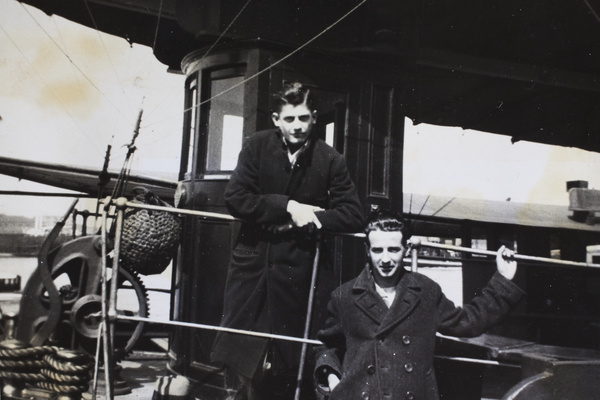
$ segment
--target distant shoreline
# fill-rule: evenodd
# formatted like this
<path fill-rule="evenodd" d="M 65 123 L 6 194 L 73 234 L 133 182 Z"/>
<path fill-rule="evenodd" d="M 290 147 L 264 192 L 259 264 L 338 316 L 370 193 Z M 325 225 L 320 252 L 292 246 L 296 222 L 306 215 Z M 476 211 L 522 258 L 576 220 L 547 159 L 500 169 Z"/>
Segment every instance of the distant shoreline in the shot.
<path fill-rule="evenodd" d="M 43 243 L 46 237 L 44 236 L 34 236 L 21 233 L 6 233 L 4 234 L 0 234 L 0 257 L 37 257 Z M 70 235 L 61 235 L 56 241 L 55 246 L 71 238 Z"/>

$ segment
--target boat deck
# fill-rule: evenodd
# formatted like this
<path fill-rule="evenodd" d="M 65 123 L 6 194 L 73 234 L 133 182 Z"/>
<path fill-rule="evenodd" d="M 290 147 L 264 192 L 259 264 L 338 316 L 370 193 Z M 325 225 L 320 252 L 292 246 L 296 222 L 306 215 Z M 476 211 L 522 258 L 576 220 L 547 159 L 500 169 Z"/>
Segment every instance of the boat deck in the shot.
<path fill-rule="evenodd" d="M 122 368 L 115 382 L 115 399 L 120 400 L 148 400 L 152 399 L 158 379 L 169 374 L 167 367 L 167 354 L 160 352 L 134 352 L 126 359 L 119 363 Z M 97 399 L 102 399 L 106 398 L 104 387 L 103 376 L 100 376 L 98 384 Z M 89 396 L 83 395 L 84 400 Z"/>

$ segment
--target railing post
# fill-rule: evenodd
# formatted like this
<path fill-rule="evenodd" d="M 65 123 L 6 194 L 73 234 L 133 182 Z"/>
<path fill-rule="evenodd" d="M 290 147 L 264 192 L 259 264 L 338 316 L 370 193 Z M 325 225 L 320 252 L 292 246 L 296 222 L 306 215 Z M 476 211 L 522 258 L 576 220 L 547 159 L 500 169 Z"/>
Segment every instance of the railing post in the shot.
<path fill-rule="evenodd" d="M 108 310 L 109 306 L 108 289 L 108 277 L 107 256 L 108 258 L 107 217 L 108 211 L 111 205 L 111 198 L 106 198 L 102 213 L 101 241 L 102 257 L 101 314 L 101 326 L 100 333 L 102 337 L 103 356 L 104 362 L 105 394 L 107 399 L 114 400 L 113 392 L 112 365 L 112 346 L 111 337 L 109 334 Z M 93 400 L 96 396 L 97 386 L 97 380 L 99 365 L 99 361 L 97 358 L 96 365 L 93 393 Z M 97 343 L 100 344 L 100 339 Z"/>

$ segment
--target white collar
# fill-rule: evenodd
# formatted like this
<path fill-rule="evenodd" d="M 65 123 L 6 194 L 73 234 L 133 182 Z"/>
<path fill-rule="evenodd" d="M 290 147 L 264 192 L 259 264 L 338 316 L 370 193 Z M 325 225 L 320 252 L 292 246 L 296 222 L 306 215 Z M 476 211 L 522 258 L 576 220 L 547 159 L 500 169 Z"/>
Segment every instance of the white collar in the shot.
<path fill-rule="evenodd" d="M 375 289 L 382 299 L 386 304 L 388 308 L 390 307 L 394 300 L 396 295 L 396 288 L 392 286 L 393 287 L 386 287 L 386 288 L 379 286 L 375 281 Z"/>
<path fill-rule="evenodd" d="M 304 142 L 302 146 L 300 146 L 293 154 L 290 149 L 290 148 L 287 143 L 283 134 L 281 134 L 281 138 L 284 144 L 285 148 L 287 152 L 288 158 L 292 167 L 296 165 L 295 164 L 298 158 L 302 153 L 308 146 L 310 141 L 310 137 Z"/>

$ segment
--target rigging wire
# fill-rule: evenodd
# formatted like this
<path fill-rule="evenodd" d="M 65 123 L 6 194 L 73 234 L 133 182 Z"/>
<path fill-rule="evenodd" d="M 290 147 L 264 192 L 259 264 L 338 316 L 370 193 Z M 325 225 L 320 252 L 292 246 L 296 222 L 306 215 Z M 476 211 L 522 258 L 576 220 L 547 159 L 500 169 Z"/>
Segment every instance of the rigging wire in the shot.
<path fill-rule="evenodd" d="M 59 37 L 63 47 L 64 47 L 65 51 L 68 51 L 67 44 L 56 21 L 58 21 L 54 18 L 51 18 L 52 21 L 55 27 L 58 37 Z M 112 147 L 114 140 L 115 136 L 112 133 L 108 146 Z M 81 83 L 82 82 L 79 75 L 77 73 L 76 78 L 79 83 Z M 118 79 L 117 75 L 117 80 L 123 92 L 124 92 L 124 88 L 122 87 L 121 83 Z M 102 42 L 105 51 L 108 56 L 108 51 L 106 47 L 105 45 L 104 47 L 104 42 Z M 114 70 L 114 66 L 111 60 L 111 65 Z M 70 66 L 74 69 L 76 68 L 72 65 Z M 100 40 L 102 41 L 102 39 L 100 35 L 99 36 Z M 92 17 L 92 20 L 95 24 L 95 22 Z M 110 55 L 109 57 L 109 62 L 110 60 Z M 116 72 L 115 70 L 115 74 L 116 76 Z"/>
<path fill-rule="evenodd" d="M 156 47 L 157 40 L 159 29 L 160 22 L 162 15 L 163 0 L 160 0 L 160 1 L 157 20 L 154 38 L 152 47 L 153 53 Z"/>
<path fill-rule="evenodd" d="M 55 29 L 60 41 L 63 48 L 67 49 L 67 45 L 57 23 L 56 24 L 57 20 L 54 18 L 51 19 Z"/>
<path fill-rule="evenodd" d="M 236 15 L 228 25 L 219 36 L 202 56 L 199 61 L 200 62 L 206 58 L 223 37 L 227 33 L 250 3 L 253 0 L 247 0 L 246 2 L 238 12 Z M 164 96 L 162 101 L 152 110 L 151 114 L 163 104 L 169 96 Z M 154 41 L 153 50 L 156 43 L 158 32 L 158 21 L 157 23 L 157 27 Z M 155 123 L 151 123 L 143 127 L 146 128 L 150 126 Z M 160 9 L 159 11 L 159 20 L 160 18 Z M 162 0 L 161 1 L 161 8 L 162 6 Z"/>
<path fill-rule="evenodd" d="M 120 108 L 116 106 L 108 96 L 104 93 L 98 87 L 69 56 L 65 49 L 60 46 L 25 7 L 22 3 L 19 3 L 29 16 L 42 31 L 53 43 L 63 55 L 67 58 L 70 63 L 91 85 L 99 93 L 117 110 L 122 117 L 125 117 Z M 99 39 L 105 52 L 122 93 L 125 94 L 125 90 L 116 70 L 105 43 L 103 40 L 95 20 L 86 0 L 84 0 L 86 7 Z M 99 154 L 103 154 L 100 149 L 86 134 L 84 129 L 77 123 L 75 118 L 63 104 L 60 98 L 51 90 L 50 90 L 54 96 L 62 106 L 64 110 L 78 127 L 88 141 L 92 144 Z M 45 85 L 50 88 L 48 84 L 44 80 L 42 76 L 28 60 L 15 42 L 11 39 L 13 44 L 40 78 Z M 115 137 L 113 133 L 109 144 L 112 145 Z M 128 158 L 125 156 L 117 156 L 117 159 Z M 132 125 L 128 118 L 126 124 Z M 129 102 L 125 101 L 128 107 L 131 108 Z M 58 30 L 60 39 L 62 40 L 62 36 Z M 3 30 L 7 36 L 9 36 L 7 32 Z M 56 24 L 54 19 L 55 26 Z"/>
<path fill-rule="evenodd" d="M 60 98 L 45 80 L 43 76 L 39 72 L 31 63 L 27 57 L 20 48 L 17 44 L 4 28 L 0 24 L 0 29 L 2 30 L 9 40 L 20 54 L 28 65 L 35 73 L 44 85 L 61 106 L 71 120 L 79 129 L 83 135 L 83 136 L 93 147 L 97 151 L 101 154 L 102 153 L 98 146 L 97 146 L 85 132 L 83 128 L 69 111 L 69 109 L 65 106 Z"/>
<path fill-rule="evenodd" d="M 598 14 L 591 5 L 588 0 L 584 0 L 584 2 L 590 11 L 594 16 L 599 23 L 600 21 L 600 17 Z"/>
<path fill-rule="evenodd" d="M 269 71 L 274 67 L 280 64 L 302 50 L 334 27 L 350 15 L 357 9 L 369 0 L 361 0 L 358 4 L 353 7 L 343 15 L 327 27 L 316 35 L 289 53 L 278 60 L 247 78 L 239 82 L 207 99 L 191 107 L 184 109 L 183 112 L 193 111 L 196 108 L 198 108 L 203 105 L 254 79 L 264 73 Z M 178 113 L 177 116 L 182 115 Z M 155 121 L 157 122 L 163 122 L 162 121 Z M 169 117 L 174 118 L 175 116 Z"/>
<path fill-rule="evenodd" d="M 441 207 L 432 214 L 431 217 L 435 216 L 456 199 L 456 197 L 453 197 L 448 201 Z"/>
<path fill-rule="evenodd" d="M 414 217 L 413 219 L 411 216 L 411 220 L 410 229 L 412 235 L 416 232 L 417 222 L 421 222 L 422 224 L 422 221 L 416 221 Z M 431 195 L 428 194 L 417 215 L 417 217 L 421 216 L 422 213 L 425 207 L 429 200 Z M 412 192 L 411 194 L 411 207 L 412 205 Z"/>
<path fill-rule="evenodd" d="M 211 46 L 204 54 L 201 58 L 200 61 L 204 59 L 212 50 L 221 39 L 229 30 L 233 25 L 252 0 L 248 0 L 243 6 L 237 14 L 225 29 Z"/>
<path fill-rule="evenodd" d="M 457 198 L 453 197 L 449 200 L 437 210 L 433 213 L 429 217 L 433 217 L 435 216 L 450 204 Z M 423 224 L 424 220 L 415 221 L 414 218 L 411 218 L 413 222 L 411 229 L 412 233 L 414 233 L 418 223 L 419 224 Z M 422 207 L 417 216 L 417 217 L 421 216 L 422 212 L 430 197 L 430 195 L 428 195 Z M 412 201 L 412 193 L 411 195 L 411 203 Z M 410 216 L 410 212 L 409 210 L 409 214 Z"/>
<path fill-rule="evenodd" d="M 361 6 L 369 0 L 362 0 L 343 15 L 316 35 L 283 57 L 262 70 L 256 73 L 244 80 L 197 104 L 193 107 L 184 110 L 184 113 L 209 102 L 218 97 L 255 78 L 288 59 L 309 45 L 334 27 Z M 63 54 L 69 61 L 94 88 L 96 90 L 107 99 L 112 106 L 121 114 L 121 111 L 92 81 L 58 44 L 39 23 L 29 11 L 21 3 L 21 5 L 38 26 Z M 203 58 L 207 56 L 240 16 L 250 3 L 251 0 L 248 0 L 236 15 L 224 31 L 203 56 Z M 84 0 L 87 10 L 97 32 L 98 27 L 91 11 L 86 1 Z M 158 27 L 162 14 L 162 0 L 161 3 L 157 24 L 154 43 L 156 44 L 158 32 Z M 165 118 L 147 125 L 145 127 L 160 123 L 171 118 Z M 109 56 L 113 70 L 116 73 L 114 66 Z M 108 53 L 104 42 L 102 42 L 106 52 Z M 182 115 L 178 112 L 177 116 Z"/>
<path fill-rule="evenodd" d="M 49 34 L 41 25 L 31 13 L 25 7 L 23 3 L 19 3 L 26 12 L 32 19 L 36 24 L 52 42 L 68 60 L 82 75 L 95 90 L 99 92 L 102 96 L 106 98 L 109 102 L 121 116 L 125 116 L 122 113 L 120 108 L 107 96 L 101 91 L 98 87 L 84 72 L 59 45 Z"/>
<path fill-rule="evenodd" d="M 152 47 L 153 53 L 154 54 L 158 37 L 160 21 L 162 17 L 163 0 L 161 0 L 160 3 L 158 13 L 157 21 L 156 25 L 155 34 Z M 162 96 L 160 102 L 150 111 L 150 115 L 153 115 L 156 110 L 163 105 L 165 101 L 171 97 L 171 93 L 174 91 L 172 87 L 171 90 L 166 96 Z M 151 124 L 147 124 L 144 128 L 148 127 L 153 125 Z"/>
<path fill-rule="evenodd" d="M 87 0 L 83 0 L 84 3 L 89 15 L 95 29 L 97 35 L 107 56 L 107 58 L 111 66 L 111 68 L 115 76 L 117 82 L 125 98 L 125 90 L 120 79 L 109 53 L 105 43 L 101 35 L 95 19 L 92 13 Z M 130 110 L 131 112 L 131 108 L 128 102 L 125 102 Z M 161 5 L 163 1 L 161 0 Z"/>
<path fill-rule="evenodd" d="M 363 0 L 347 12 L 341 17 L 316 35 L 280 59 L 276 61 L 267 67 L 259 71 L 240 82 L 201 102 L 195 106 L 197 108 L 211 101 L 216 98 L 221 96 L 255 78 L 271 69 L 294 55 L 309 45 L 330 30 L 339 23 L 346 18 L 362 5 L 369 0 Z M 184 112 L 191 111 L 192 108 L 184 110 Z"/>
<path fill-rule="evenodd" d="M 428 194 L 423 204 L 422 205 L 421 209 L 420 209 L 418 214 L 419 216 L 423 213 L 422 212 L 430 198 L 431 195 Z"/>
<path fill-rule="evenodd" d="M 133 154 L 136 150 L 135 141 L 139 135 L 141 122 L 143 113 L 143 108 L 139 113 L 136 126 L 131 140 L 130 144 L 126 145 L 128 151 L 115 186 L 111 195 L 111 198 L 119 197 L 122 196 L 127 185 L 129 178 L 131 170 L 132 164 L 132 158 Z"/>

